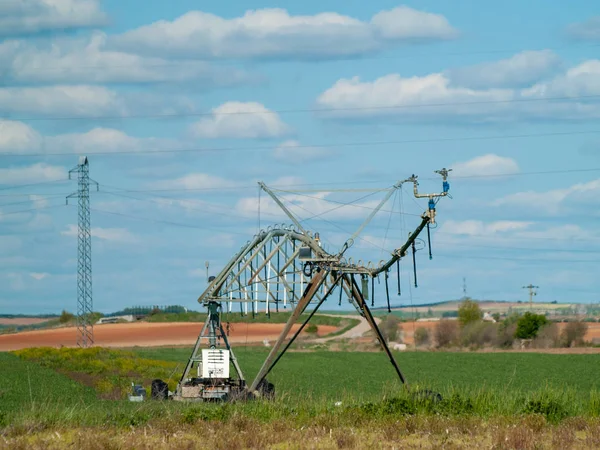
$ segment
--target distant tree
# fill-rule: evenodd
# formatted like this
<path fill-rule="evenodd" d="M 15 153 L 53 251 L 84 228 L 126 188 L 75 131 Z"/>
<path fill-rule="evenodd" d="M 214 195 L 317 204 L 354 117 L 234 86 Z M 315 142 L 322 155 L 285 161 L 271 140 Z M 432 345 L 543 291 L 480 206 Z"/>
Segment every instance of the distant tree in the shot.
<path fill-rule="evenodd" d="M 423 327 L 419 327 L 415 330 L 414 337 L 415 345 L 420 346 L 424 346 L 429 344 L 430 342 L 430 333 L 428 329 Z"/>
<path fill-rule="evenodd" d="M 517 320 L 517 328 L 515 333 L 515 337 L 522 339 L 532 339 L 536 337 L 540 328 L 548 323 L 548 319 L 544 315 L 536 314 L 529 312 L 527 312 Z"/>
<path fill-rule="evenodd" d="M 492 315 L 493 319 L 497 322 L 500 322 L 500 317 L 501 319 L 500 313 L 493 313 Z"/>
<path fill-rule="evenodd" d="M 438 347 L 445 347 L 457 342 L 459 335 L 459 324 L 454 320 L 449 320 L 441 319 L 436 326 L 434 334 L 436 343 Z"/>
<path fill-rule="evenodd" d="M 74 315 L 71 313 L 70 313 L 65 310 L 63 310 L 59 318 L 59 323 L 64 324 L 71 322 L 73 319 L 74 321 Z"/>
<path fill-rule="evenodd" d="M 434 313 L 433 315 L 433 311 L 431 307 L 429 309 L 428 307 L 427 316 L 429 317 L 433 317 Z"/>
<path fill-rule="evenodd" d="M 479 306 L 475 301 L 469 299 L 465 299 L 460 305 L 458 311 L 458 319 L 462 327 L 466 326 L 466 325 L 480 321 L 483 315 L 481 310 Z"/>
<path fill-rule="evenodd" d="M 580 321 L 576 321 L 567 323 L 561 334 L 561 344 L 566 347 L 569 347 L 581 345 L 584 343 L 584 339 L 588 329 L 588 324 L 584 322 Z"/>
<path fill-rule="evenodd" d="M 380 325 L 380 329 L 386 342 L 392 342 L 397 340 L 399 335 L 400 329 L 400 319 L 396 316 L 392 314 L 388 314 L 382 321 Z"/>

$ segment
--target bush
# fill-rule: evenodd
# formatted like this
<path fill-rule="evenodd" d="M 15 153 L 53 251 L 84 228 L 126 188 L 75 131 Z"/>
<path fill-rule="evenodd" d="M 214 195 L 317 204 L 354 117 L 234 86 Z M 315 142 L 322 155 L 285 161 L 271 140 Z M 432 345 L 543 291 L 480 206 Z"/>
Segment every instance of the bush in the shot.
<path fill-rule="evenodd" d="M 430 334 L 429 330 L 423 327 L 419 327 L 415 330 L 414 335 L 414 337 L 415 345 L 420 346 L 422 346 L 429 345 L 430 341 Z"/>
<path fill-rule="evenodd" d="M 515 337 L 522 339 L 532 339 L 536 337 L 539 331 L 544 325 L 548 324 L 547 318 L 543 315 L 535 314 L 530 312 L 526 312 L 522 317 L 520 317 L 517 323 L 517 327 Z"/>
<path fill-rule="evenodd" d="M 390 342 L 395 341 L 399 338 L 400 326 L 400 322 L 399 318 L 392 314 L 388 314 L 382 321 L 380 325 L 381 332 L 386 342 Z"/>
<path fill-rule="evenodd" d="M 72 321 L 73 321 L 75 316 L 71 313 L 70 313 L 65 310 L 63 310 L 59 318 L 59 323 L 64 324 L 68 323 Z"/>
<path fill-rule="evenodd" d="M 318 332 L 318 326 L 314 324 L 309 324 L 305 329 L 306 333 L 315 334 Z"/>
<path fill-rule="evenodd" d="M 480 321 L 482 317 L 482 312 L 477 302 L 467 299 L 460 304 L 458 311 L 458 319 L 462 327 L 466 326 L 466 325 Z"/>
<path fill-rule="evenodd" d="M 584 322 L 579 321 L 577 322 L 571 322 L 567 323 L 561 334 L 561 344 L 566 347 L 569 347 L 581 345 L 584 343 L 584 339 L 588 329 L 588 324 Z"/>
<path fill-rule="evenodd" d="M 478 322 L 474 322 L 463 327 L 461 331 L 461 341 L 463 345 L 467 345 L 479 347 L 488 344 L 492 344 L 495 342 L 498 333 L 495 324 L 491 323 Z"/>
<path fill-rule="evenodd" d="M 540 329 L 536 337 L 533 342 L 533 348 L 550 348 L 558 346 L 559 342 L 559 331 L 558 326 L 554 323 L 549 323 Z"/>
<path fill-rule="evenodd" d="M 437 325 L 435 329 L 435 339 L 438 347 L 444 347 L 452 344 L 457 342 L 459 334 L 459 327 L 457 321 L 447 320 L 441 320 Z"/>

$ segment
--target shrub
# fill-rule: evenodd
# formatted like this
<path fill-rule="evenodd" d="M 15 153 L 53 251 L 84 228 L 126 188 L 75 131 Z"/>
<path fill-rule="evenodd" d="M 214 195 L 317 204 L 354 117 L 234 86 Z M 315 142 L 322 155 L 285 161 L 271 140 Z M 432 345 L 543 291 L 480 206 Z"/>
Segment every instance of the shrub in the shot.
<path fill-rule="evenodd" d="M 530 312 L 526 312 L 517 322 L 517 327 L 515 337 L 522 339 L 532 339 L 536 337 L 540 329 L 549 322 L 544 315 L 535 314 Z"/>
<path fill-rule="evenodd" d="M 576 346 L 584 344 L 584 339 L 588 329 L 588 324 L 584 322 L 578 321 L 576 322 L 571 322 L 567 323 L 561 334 L 561 342 L 563 346 L 568 347 Z"/>
<path fill-rule="evenodd" d="M 549 348 L 556 347 L 559 343 L 559 331 L 558 326 L 554 323 L 548 323 L 541 328 L 538 332 L 537 337 L 533 340 L 533 348 Z"/>
<path fill-rule="evenodd" d="M 315 334 L 318 332 L 318 326 L 314 324 L 309 324 L 305 329 L 306 333 Z"/>
<path fill-rule="evenodd" d="M 399 318 L 392 314 L 388 314 L 382 321 L 380 325 L 381 332 L 386 342 L 396 341 L 399 337 L 400 327 L 400 322 Z"/>
<path fill-rule="evenodd" d="M 471 323 L 463 327 L 461 331 L 461 341 L 463 345 L 480 346 L 487 344 L 491 344 L 495 342 L 497 335 L 497 330 L 496 325 L 492 323 L 477 322 L 475 323 Z"/>
<path fill-rule="evenodd" d="M 428 329 L 423 327 L 418 327 L 415 331 L 414 333 L 414 337 L 415 345 L 420 346 L 429 345 L 430 341 L 430 333 Z"/>
<path fill-rule="evenodd" d="M 482 312 L 477 302 L 467 299 L 460 304 L 458 311 L 458 319 L 462 327 L 472 323 L 480 321 L 482 317 Z"/>
<path fill-rule="evenodd" d="M 68 312 L 65 310 L 63 310 L 59 318 L 59 323 L 64 324 L 68 323 L 74 320 L 74 316 L 73 314 Z"/>
<path fill-rule="evenodd" d="M 458 324 L 456 321 L 448 320 L 441 320 L 437 325 L 435 329 L 435 339 L 438 347 L 444 347 L 454 343 L 458 340 L 459 330 Z"/>

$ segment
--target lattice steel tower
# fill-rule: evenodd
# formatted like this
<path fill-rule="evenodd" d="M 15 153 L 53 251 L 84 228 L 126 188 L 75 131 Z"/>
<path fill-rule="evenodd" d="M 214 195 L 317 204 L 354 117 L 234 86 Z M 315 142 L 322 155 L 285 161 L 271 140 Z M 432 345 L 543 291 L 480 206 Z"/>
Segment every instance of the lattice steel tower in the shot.
<path fill-rule="evenodd" d="M 79 160 L 79 164 L 69 172 L 69 180 L 73 173 L 77 173 L 78 181 L 78 190 L 67 197 L 67 203 L 69 198 L 78 198 L 78 257 L 77 280 L 77 345 L 83 348 L 92 346 L 94 342 L 93 327 L 91 316 L 93 310 L 92 289 L 91 231 L 90 226 L 90 208 L 89 189 L 90 183 L 98 184 L 89 178 L 89 163 L 87 157 L 83 156 Z"/>

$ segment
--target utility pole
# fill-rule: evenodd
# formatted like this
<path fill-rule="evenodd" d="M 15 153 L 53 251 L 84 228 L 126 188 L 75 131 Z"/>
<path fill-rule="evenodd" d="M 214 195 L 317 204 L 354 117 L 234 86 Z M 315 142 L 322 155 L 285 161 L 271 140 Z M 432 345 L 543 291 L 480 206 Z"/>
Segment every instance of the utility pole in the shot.
<path fill-rule="evenodd" d="M 535 286 L 531 284 L 527 286 L 523 286 L 523 289 L 528 289 L 529 291 L 529 295 L 530 311 L 534 310 L 533 309 L 533 297 L 538 295 L 537 294 L 536 289 L 539 289 L 539 286 Z"/>
<path fill-rule="evenodd" d="M 71 174 L 76 173 L 78 180 L 78 191 L 66 197 L 66 202 L 70 198 L 78 198 L 78 258 L 77 281 L 77 346 L 84 348 L 90 347 L 94 344 L 93 326 L 91 314 L 93 310 L 92 291 L 92 270 L 91 247 L 90 209 L 89 190 L 90 182 L 94 183 L 98 189 L 98 184 L 89 178 L 89 163 L 87 157 L 81 156 L 77 166 L 68 172 L 71 180 Z"/>

